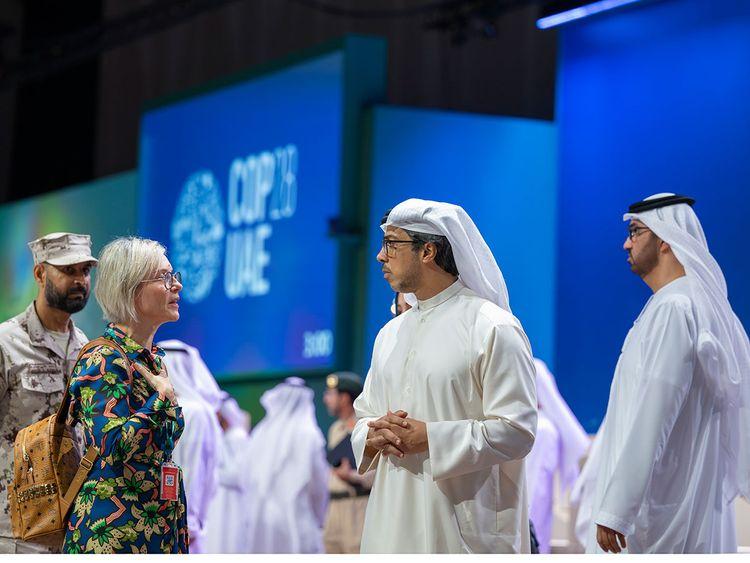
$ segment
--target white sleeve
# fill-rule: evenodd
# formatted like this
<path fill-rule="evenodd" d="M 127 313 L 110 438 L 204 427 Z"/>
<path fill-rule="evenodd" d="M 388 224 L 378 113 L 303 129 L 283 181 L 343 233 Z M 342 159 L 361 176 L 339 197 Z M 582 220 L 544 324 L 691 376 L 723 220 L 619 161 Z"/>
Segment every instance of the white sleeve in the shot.
<path fill-rule="evenodd" d="M 643 502 L 655 463 L 661 457 L 662 451 L 679 414 L 691 384 L 694 367 L 693 340 L 688 308 L 680 304 L 669 302 L 662 305 L 656 310 L 654 323 L 642 349 L 642 365 L 646 371 L 640 401 L 636 408 L 633 425 L 627 432 L 623 448 L 611 477 L 605 486 L 603 500 L 599 511 L 593 521 L 628 536 L 633 533 L 635 519 Z"/>
<path fill-rule="evenodd" d="M 537 404 L 535 384 L 535 368 L 527 340 L 520 329 L 510 325 L 497 325 L 487 334 L 477 351 L 474 368 L 482 385 L 483 419 L 434 422 L 427 423 L 429 453 L 434 480 L 439 480 L 481 470 L 504 461 L 520 459 L 527 455 L 533 445 L 537 422 Z"/>
<path fill-rule="evenodd" d="M 314 453 L 312 473 L 312 479 L 311 502 L 316 521 L 320 528 L 324 527 L 327 512 L 329 497 L 329 490 L 328 486 L 330 475 L 330 467 L 328 464 L 324 447 Z"/>
<path fill-rule="evenodd" d="M 540 496 L 544 496 L 555 472 L 558 468 L 560 460 L 560 435 L 550 420 L 539 413 L 538 424 L 534 444 L 525 461 L 526 480 L 530 506 L 534 506 L 535 494 L 540 487 Z"/>
<path fill-rule="evenodd" d="M 366 441 L 369 428 L 367 424 L 385 414 L 375 412 L 373 404 L 373 382 L 376 378 L 374 371 L 371 367 L 368 373 L 363 386 L 363 392 L 358 396 L 353 405 L 356 413 L 357 419 L 356 423 L 350 438 L 359 474 L 363 474 L 373 468 L 379 458 L 379 452 L 373 457 L 365 456 Z"/>
<path fill-rule="evenodd" d="M 218 481 L 220 486 L 238 491 L 244 491 L 248 488 L 247 471 L 253 462 L 252 453 L 248 454 L 247 446 L 250 438 L 244 428 L 235 427 L 226 429 L 221 436 L 221 455 L 217 469 Z"/>
<path fill-rule="evenodd" d="M 188 527 L 192 536 L 196 538 L 201 536 L 208 509 L 208 505 L 217 488 L 217 476 L 215 470 L 215 458 L 218 453 L 212 440 L 211 430 L 208 407 L 204 407 L 191 401 L 182 404 L 185 428 L 173 451 L 173 460 L 180 466 L 184 480 L 184 485 L 188 508 L 187 513 Z"/>

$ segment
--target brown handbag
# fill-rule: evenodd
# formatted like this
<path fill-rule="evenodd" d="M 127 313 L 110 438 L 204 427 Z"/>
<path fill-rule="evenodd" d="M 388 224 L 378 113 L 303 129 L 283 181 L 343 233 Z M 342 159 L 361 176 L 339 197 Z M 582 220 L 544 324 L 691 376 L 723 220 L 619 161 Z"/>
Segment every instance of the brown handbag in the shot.
<path fill-rule="evenodd" d="M 66 422 L 70 400 L 68 387 L 57 413 L 20 430 L 14 442 L 14 478 L 8 489 L 12 532 L 16 539 L 60 547 L 64 537 L 70 508 L 99 454 L 98 449 L 92 444 L 81 459 L 73 429 Z M 79 353 L 76 364 L 86 352 L 97 346 L 106 346 L 115 349 L 124 360 L 129 372 L 130 364 L 126 354 L 116 342 L 100 337 L 86 344 Z"/>

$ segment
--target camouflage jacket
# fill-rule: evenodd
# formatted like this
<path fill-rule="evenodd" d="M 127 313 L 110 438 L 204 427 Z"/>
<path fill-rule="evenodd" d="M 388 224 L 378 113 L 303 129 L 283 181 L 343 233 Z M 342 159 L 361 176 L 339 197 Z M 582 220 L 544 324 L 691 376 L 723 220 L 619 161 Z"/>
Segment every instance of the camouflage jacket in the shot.
<path fill-rule="evenodd" d="M 55 413 L 59 407 L 71 372 L 81 348 L 88 340 L 83 332 L 71 323 L 67 359 L 64 353 L 42 325 L 32 302 L 22 314 L 0 324 L 0 538 L 12 538 L 7 497 L 7 485 L 12 479 L 13 443 L 20 429 Z"/>

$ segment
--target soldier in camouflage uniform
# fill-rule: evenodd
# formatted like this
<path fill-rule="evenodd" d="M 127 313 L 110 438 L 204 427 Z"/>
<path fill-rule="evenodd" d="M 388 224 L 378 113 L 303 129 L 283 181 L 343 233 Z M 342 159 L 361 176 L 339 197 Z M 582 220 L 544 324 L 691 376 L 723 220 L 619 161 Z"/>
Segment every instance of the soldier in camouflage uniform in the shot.
<path fill-rule="evenodd" d="M 88 340 L 83 332 L 75 327 L 70 316 L 84 308 L 90 293 L 90 271 L 98 262 L 91 254 L 90 236 L 68 233 L 54 233 L 28 243 L 34 258 L 33 276 L 39 288 L 37 297 L 23 313 L 0 324 L 0 553 L 34 553 L 60 550 L 60 546 L 51 547 L 13 539 L 10 522 L 7 487 L 13 476 L 13 443 L 20 429 L 55 413 L 60 405 L 68 379 L 80 349 Z"/>

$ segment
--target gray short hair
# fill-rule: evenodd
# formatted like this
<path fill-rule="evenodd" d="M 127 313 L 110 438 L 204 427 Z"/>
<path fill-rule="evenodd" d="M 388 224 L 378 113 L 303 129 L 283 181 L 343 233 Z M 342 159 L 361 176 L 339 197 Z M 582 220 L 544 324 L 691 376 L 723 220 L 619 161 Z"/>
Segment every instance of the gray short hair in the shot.
<path fill-rule="evenodd" d="M 166 254 L 166 248 L 157 241 L 136 237 L 120 237 L 107 244 L 100 252 L 97 276 L 94 292 L 96 299 L 104 313 L 104 319 L 114 323 L 128 324 L 138 320 L 135 305 L 136 292 L 141 282 L 154 276 L 159 267 L 162 256 Z"/>

